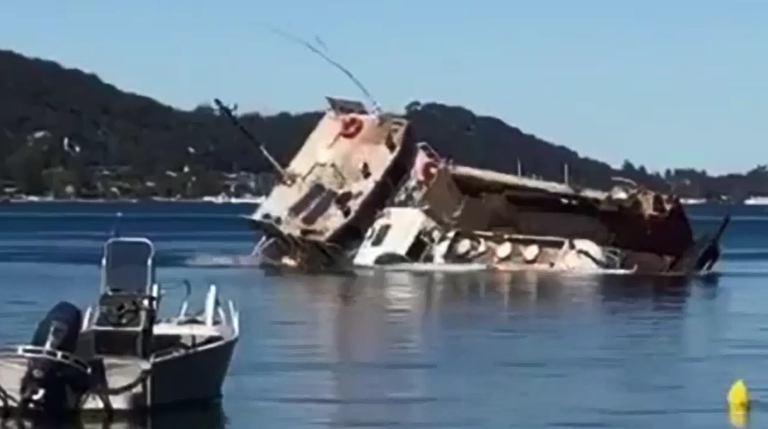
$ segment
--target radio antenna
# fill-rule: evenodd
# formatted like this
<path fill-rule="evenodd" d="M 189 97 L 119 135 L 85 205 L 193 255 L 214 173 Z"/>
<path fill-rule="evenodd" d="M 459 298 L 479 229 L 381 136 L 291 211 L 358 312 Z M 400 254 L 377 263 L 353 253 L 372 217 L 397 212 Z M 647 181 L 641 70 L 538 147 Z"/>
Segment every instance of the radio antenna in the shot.
<path fill-rule="evenodd" d="M 382 114 L 382 111 L 379 105 L 364 85 L 354 76 L 352 72 L 331 58 L 311 43 L 301 38 L 283 31 L 276 28 L 271 28 L 272 32 L 292 42 L 302 45 L 345 74 L 361 91 L 372 107 L 373 112 L 378 116 Z"/>
<path fill-rule="evenodd" d="M 231 108 L 227 107 L 222 101 L 217 98 L 213 100 L 219 112 L 225 116 L 234 126 L 238 128 L 243 135 L 252 142 L 253 142 L 279 175 L 280 179 L 283 183 L 287 183 L 287 173 L 282 167 L 271 155 L 267 150 L 264 143 L 259 140 L 251 133 L 248 130 L 237 117 Z"/>

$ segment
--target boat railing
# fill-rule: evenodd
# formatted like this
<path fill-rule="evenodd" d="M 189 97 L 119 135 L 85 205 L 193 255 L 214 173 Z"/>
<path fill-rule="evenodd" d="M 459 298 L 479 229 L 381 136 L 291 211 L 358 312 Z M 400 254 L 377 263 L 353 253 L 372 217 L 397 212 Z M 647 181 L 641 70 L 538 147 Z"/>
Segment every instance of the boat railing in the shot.
<path fill-rule="evenodd" d="M 213 327 L 220 324 L 230 326 L 237 332 L 239 332 L 239 314 L 235 309 L 233 300 L 228 301 L 229 307 L 229 314 L 228 316 L 219 298 L 217 285 L 210 284 L 202 311 L 194 315 L 189 316 L 188 312 L 189 306 L 188 301 L 191 294 L 191 284 L 187 281 L 184 282 L 187 287 L 187 293 L 181 305 L 176 321 L 183 321 L 196 320 L 203 325 L 209 327 Z M 216 321 L 218 315 L 218 323 Z"/>
<path fill-rule="evenodd" d="M 85 361 L 70 353 L 55 349 L 44 347 L 29 345 L 18 345 L 16 346 L 7 346 L 0 349 L 0 355 L 10 356 L 17 356 L 29 359 L 40 358 L 65 364 L 87 373 L 90 373 L 90 367 Z"/>
<path fill-rule="evenodd" d="M 197 348 L 209 346 L 223 342 L 239 338 L 240 326 L 239 313 L 235 308 L 233 300 L 229 300 L 229 316 L 217 300 L 216 305 L 220 319 L 219 323 L 214 323 L 210 324 L 206 323 L 207 315 L 202 318 L 196 317 L 189 317 L 186 319 L 187 323 L 191 319 L 194 323 L 190 324 L 181 323 L 173 323 L 173 320 L 163 324 L 162 333 L 189 336 L 193 337 L 197 336 L 208 337 L 202 342 L 192 346 Z M 190 348 L 189 346 L 177 345 L 154 352 L 149 358 L 149 361 L 156 361 L 166 357 L 187 352 Z M 231 329 L 231 335 L 222 335 L 221 327 Z M 176 319 L 176 322 L 179 322 L 185 319 Z"/>
<path fill-rule="evenodd" d="M 229 306 L 229 310 L 230 324 L 232 327 L 234 336 L 237 337 L 239 336 L 240 328 L 240 315 L 239 311 L 235 309 L 234 301 L 230 300 L 228 302 Z"/>

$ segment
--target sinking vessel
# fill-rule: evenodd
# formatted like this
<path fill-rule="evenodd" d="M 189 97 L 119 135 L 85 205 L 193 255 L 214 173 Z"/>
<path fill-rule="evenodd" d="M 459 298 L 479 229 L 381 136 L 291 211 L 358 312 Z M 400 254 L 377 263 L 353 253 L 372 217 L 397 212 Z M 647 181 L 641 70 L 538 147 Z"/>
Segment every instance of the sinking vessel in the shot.
<path fill-rule="evenodd" d="M 635 267 L 638 272 L 667 273 L 687 273 L 711 268 L 719 256 L 719 240 L 730 219 L 726 217 L 716 232 L 695 239 L 683 207 L 675 196 L 653 192 L 626 180 L 609 193 L 569 185 L 538 180 L 454 164 L 441 158 L 426 142 L 416 142 L 406 116 L 382 113 L 369 91 L 351 71 L 328 56 L 325 49 L 292 34 L 273 29 L 280 37 L 303 46 L 343 73 L 359 89 L 371 106 L 370 111 L 362 102 L 327 97 L 330 107 L 286 168 L 278 164 L 260 143 L 218 99 L 215 105 L 259 148 L 278 174 L 279 182 L 257 210 L 246 218 L 261 238 L 252 255 L 261 258 L 262 265 L 303 269 L 342 269 L 351 267 L 367 232 L 381 211 L 389 206 L 418 207 L 443 230 L 514 235 L 516 241 L 540 236 L 541 247 L 561 249 L 565 246 L 623 250 L 623 265 Z"/>
<path fill-rule="evenodd" d="M 38 325 L 30 344 L 5 347 L 0 354 L 0 402 L 5 413 L 58 415 L 87 412 L 114 414 L 139 412 L 182 403 L 214 401 L 220 398 L 222 386 L 239 336 L 239 314 L 230 300 L 226 311 L 219 301 L 216 285 L 210 285 L 202 313 L 188 316 L 186 299 L 178 316 L 163 320 L 158 316 L 163 292 L 155 278 L 154 245 L 146 238 L 117 237 L 107 241 L 101 263 L 102 277 L 98 303 L 84 312 L 71 303 L 64 301 L 57 304 Z"/>
<path fill-rule="evenodd" d="M 719 241 L 730 219 L 727 215 L 716 230 L 695 239 L 683 206 L 674 196 L 653 192 L 625 179 L 617 178 L 615 187 L 609 192 L 578 188 L 565 184 L 544 181 L 457 165 L 447 162 L 425 143 L 419 143 L 413 170 L 408 179 L 393 199 L 391 207 L 383 209 L 356 254 L 352 265 L 359 267 L 381 266 L 390 269 L 437 270 L 459 269 L 530 270 L 688 275 L 692 273 L 711 269 L 719 257 Z"/>
<path fill-rule="evenodd" d="M 575 186 L 568 182 L 558 183 L 460 165 L 443 158 L 426 142 L 413 141 L 406 117 L 369 111 L 362 102 L 329 98 L 329 108 L 286 169 L 276 166 L 281 179 L 255 212 L 246 219 L 260 234 L 260 240 L 253 253 L 260 258 L 262 265 L 305 269 L 348 269 L 365 257 L 356 255 L 373 223 L 386 207 L 417 207 L 445 231 L 473 232 L 491 237 L 507 236 L 503 241 L 531 242 L 546 255 L 562 254 L 564 246 L 585 246 L 613 254 L 621 252 L 621 263 L 610 269 L 654 273 L 687 273 L 711 269 L 719 257 L 719 240 L 730 219 L 726 216 L 717 230 L 695 238 L 683 205 L 676 196 L 652 191 L 626 179 L 615 177 L 615 186 L 608 192 Z"/>
<path fill-rule="evenodd" d="M 254 252 L 259 255 L 263 264 L 302 268 L 327 268 L 336 267 L 349 260 L 350 252 L 355 250 L 378 213 L 395 193 L 413 165 L 415 148 L 408 131 L 408 121 L 402 116 L 369 111 L 362 102 L 327 97 L 329 108 L 286 168 L 281 169 L 279 180 L 254 213 L 247 218 L 251 225 L 262 236 Z"/>

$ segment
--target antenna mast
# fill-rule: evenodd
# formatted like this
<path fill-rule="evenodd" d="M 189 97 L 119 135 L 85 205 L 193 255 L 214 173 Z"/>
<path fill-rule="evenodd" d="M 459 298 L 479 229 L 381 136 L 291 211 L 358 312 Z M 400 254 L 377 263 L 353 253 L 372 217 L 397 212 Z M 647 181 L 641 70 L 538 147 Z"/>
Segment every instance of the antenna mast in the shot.
<path fill-rule="evenodd" d="M 295 43 L 302 45 L 345 74 L 361 91 L 370 104 L 374 113 L 379 117 L 382 113 L 382 109 L 364 85 L 355 77 L 351 71 L 332 59 L 326 54 L 306 40 L 300 38 L 275 28 L 271 30 L 276 34 Z"/>
<path fill-rule="evenodd" d="M 257 145 L 258 148 L 272 166 L 278 173 L 282 182 L 286 182 L 287 175 L 285 170 L 282 167 L 269 153 L 262 142 L 255 138 L 241 122 L 237 118 L 230 108 L 224 105 L 217 97 L 214 102 L 219 110 L 221 112 L 250 140 Z"/>

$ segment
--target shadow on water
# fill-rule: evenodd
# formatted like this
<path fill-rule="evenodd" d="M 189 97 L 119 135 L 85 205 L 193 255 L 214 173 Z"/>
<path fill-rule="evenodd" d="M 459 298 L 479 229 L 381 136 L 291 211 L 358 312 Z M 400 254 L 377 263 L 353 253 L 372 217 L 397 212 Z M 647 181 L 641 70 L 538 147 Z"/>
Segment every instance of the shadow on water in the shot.
<path fill-rule="evenodd" d="M 224 429 L 227 425 L 227 419 L 221 404 L 204 406 L 177 408 L 155 412 L 145 415 L 128 418 L 116 418 L 111 421 L 92 416 L 84 417 L 75 421 L 49 420 L 39 419 L 32 421 L 21 421 L 17 419 L 0 419 L 0 428 L 6 429 L 173 429 L 177 428 L 194 429 Z"/>

